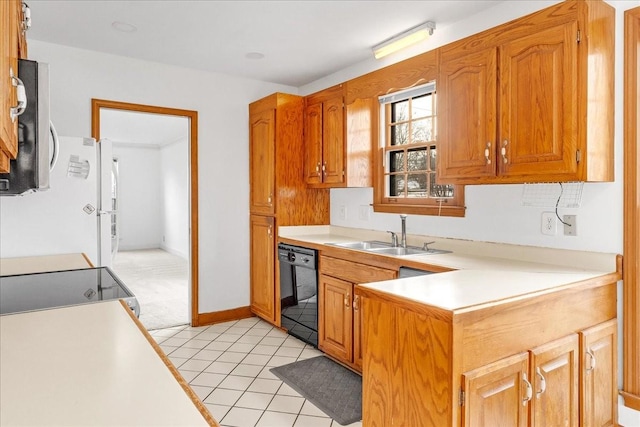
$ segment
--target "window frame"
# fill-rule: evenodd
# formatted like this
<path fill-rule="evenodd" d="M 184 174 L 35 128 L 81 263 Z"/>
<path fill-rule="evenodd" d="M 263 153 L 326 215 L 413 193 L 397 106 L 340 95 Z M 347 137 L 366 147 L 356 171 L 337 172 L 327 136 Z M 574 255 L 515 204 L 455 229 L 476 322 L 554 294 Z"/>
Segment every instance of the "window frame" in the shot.
<path fill-rule="evenodd" d="M 386 194 L 387 184 L 386 180 L 389 175 L 386 169 L 387 153 L 391 151 L 390 147 L 403 147 L 388 145 L 390 129 L 388 118 L 391 114 L 391 105 L 396 102 L 421 96 L 419 89 L 436 84 L 435 79 L 425 84 L 417 85 L 403 90 L 399 90 L 380 97 L 381 102 L 375 102 L 373 115 L 378 121 L 378 132 L 374 132 L 374 200 L 373 207 L 375 212 L 417 214 L 421 215 L 463 217 L 465 213 L 464 198 L 464 185 L 454 185 L 454 198 L 410 197 L 393 197 Z M 426 147 L 428 156 L 431 146 L 438 147 L 437 134 L 437 95 L 434 104 L 435 112 L 433 116 L 435 122 L 433 126 L 436 136 L 432 141 L 404 146 L 403 150 L 408 151 L 408 149 Z M 410 110 L 406 121 L 412 121 Z M 432 93 L 437 94 L 437 88 Z M 385 110 L 384 116 L 380 113 Z M 437 178 L 437 167 L 435 172 Z"/>

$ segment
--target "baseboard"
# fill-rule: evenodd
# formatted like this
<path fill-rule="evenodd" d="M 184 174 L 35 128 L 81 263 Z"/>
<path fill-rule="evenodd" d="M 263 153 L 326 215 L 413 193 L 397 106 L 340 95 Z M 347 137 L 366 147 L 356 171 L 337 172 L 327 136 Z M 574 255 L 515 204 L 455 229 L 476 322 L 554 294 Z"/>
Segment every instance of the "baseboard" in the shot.
<path fill-rule="evenodd" d="M 203 326 L 234 320 L 252 317 L 253 315 L 249 306 L 244 307 L 240 307 L 232 309 L 214 312 L 204 313 L 199 313 L 197 316 L 197 322 L 195 322 L 193 326 Z"/>
<path fill-rule="evenodd" d="M 181 251 L 178 250 L 167 246 L 164 244 L 160 244 L 160 248 L 169 253 L 184 259 L 187 260 L 189 259 L 188 253 L 186 254 Z"/>

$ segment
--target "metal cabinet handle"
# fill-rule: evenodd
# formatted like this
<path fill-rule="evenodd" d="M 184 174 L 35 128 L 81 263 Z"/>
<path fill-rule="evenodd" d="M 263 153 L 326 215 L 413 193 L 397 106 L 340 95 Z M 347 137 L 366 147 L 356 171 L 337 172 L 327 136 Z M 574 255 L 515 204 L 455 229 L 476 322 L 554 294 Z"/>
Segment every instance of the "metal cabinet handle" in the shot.
<path fill-rule="evenodd" d="M 10 75 L 12 86 L 16 87 L 17 100 L 18 104 L 14 107 L 10 107 L 10 117 L 13 123 L 17 117 L 24 113 L 27 107 L 27 99 L 26 94 L 25 87 L 22 81 L 16 76 L 15 76 L 12 68 L 10 68 Z"/>
<path fill-rule="evenodd" d="M 357 295 L 354 297 L 353 304 L 353 308 L 355 311 L 359 310 L 359 295 Z"/>
<path fill-rule="evenodd" d="M 344 300 L 345 307 L 348 308 L 350 307 L 350 293 L 347 293 Z"/>
<path fill-rule="evenodd" d="M 587 372 L 593 371 L 595 369 L 596 365 L 596 359 L 591 349 L 587 349 L 586 352 L 586 353 L 590 358 L 590 363 L 588 367 L 586 369 Z"/>
<path fill-rule="evenodd" d="M 269 238 L 272 238 L 273 237 L 272 226 L 269 226 L 267 231 Z"/>
<path fill-rule="evenodd" d="M 270 193 L 267 200 L 268 204 L 271 205 L 272 203 L 272 199 L 273 195 L 274 194 Z"/>
<path fill-rule="evenodd" d="M 544 376 L 541 371 L 540 367 L 536 367 L 536 375 L 538 376 L 539 380 L 540 387 L 539 391 L 536 392 L 536 397 L 539 398 L 546 390 L 546 380 Z"/>
<path fill-rule="evenodd" d="M 322 171 L 323 175 L 327 176 L 326 175 L 326 163 L 325 161 L 322 165 Z"/>
<path fill-rule="evenodd" d="M 484 152 L 485 154 L 486 163 L 487 165 L 491 164 L 490 154 L 491 142 L 487 142 L 487 145 Z"/>
<path fill-rule="evenodd" d="M 505 140 L 503 141 L 503 145 L 501 149 L 501 153 L 503 160 L 504 164 L 508 163 L 507 152 L 506 148 L 508 144 L 508 142 L 509 141 Z"/>
<path fill-rule="evenodd" d="M 526 406 L 528 402 L 532 399 L 533 391 L 531 384 L 527 379 L 527 377 L 526 373 L 523 373 L 523 378 L 522 378 L 525 385 L 525 396 L 523 399 L 523 406 Z"/>
<path fill-rule="evenodd" d="M 23 18 L 22 25 L 23 33 L 27 31 L 31 28 L 32 23 L 31 16 L 31 12 L 29 7 L 23 0 L 22 5 Z"/>

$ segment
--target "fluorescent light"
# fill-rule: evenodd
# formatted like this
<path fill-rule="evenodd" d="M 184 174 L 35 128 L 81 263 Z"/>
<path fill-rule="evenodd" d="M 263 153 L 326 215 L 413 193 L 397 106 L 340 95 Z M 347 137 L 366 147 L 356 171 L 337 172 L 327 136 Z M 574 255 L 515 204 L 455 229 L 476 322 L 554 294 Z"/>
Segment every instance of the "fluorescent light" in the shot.
<path fill-rule="evenodd" d="M 374 58 L 378 59 L 405 48 L 411 45 L 427 39 L 433 32 L 436 26 L 434 21 L 430 21 L 412 28 L 385 41 L 373 47 Z"/>

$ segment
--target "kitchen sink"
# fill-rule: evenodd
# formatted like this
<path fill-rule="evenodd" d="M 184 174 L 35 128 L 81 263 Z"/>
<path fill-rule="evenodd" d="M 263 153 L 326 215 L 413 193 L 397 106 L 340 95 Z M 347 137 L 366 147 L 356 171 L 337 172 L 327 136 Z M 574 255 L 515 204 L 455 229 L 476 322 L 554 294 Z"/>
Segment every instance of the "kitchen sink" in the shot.
<path fill-rule="evenodd" d="M 344 248 L 364 251 L 373 253 L 396 256 L 425 255 L 450 253 L 451 251 L 435 249 L 425 249 L 417 247 L 392 247 L 390 243 L 378 241 L 360 241 L 356 242 L 332 243 L 331 245 Z"/>
<path fill-rule="evenodd" d="M 345 248 L 352 249 L 361 250 L 365 250 L 369 251 L 369 250 L 385 248 L 392 249 L 391 244 L 379 241 L 359 241 L 357 242 L 332 243 L 332 245 Z"/>

